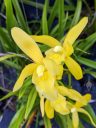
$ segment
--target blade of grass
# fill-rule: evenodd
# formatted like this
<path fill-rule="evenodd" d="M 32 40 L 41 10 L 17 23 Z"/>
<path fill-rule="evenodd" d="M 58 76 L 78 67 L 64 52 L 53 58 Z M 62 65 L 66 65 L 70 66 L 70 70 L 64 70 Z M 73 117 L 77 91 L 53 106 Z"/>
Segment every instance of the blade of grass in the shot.
<path fill-rule="evenodd" d="M 6 22 L 7 28 L 10 33 L 11 28 L 15 26 L 18 26 L 16 19 L 13 12 L 12 4 L 12 0 L 4 0 L 4 1 L 6 8 L 6 18 L 7 16 Z"/>
<path fill-rule="evenodd" d="M 75 54 L 75 59 L 80 63 L 85 65 L 94 69 L 96 69 L 96 62 L 89 59 L 83 58 L 85 57 L 79 57 L 78 55 L 78 58 Z"/>
<path fill-rule="evenodd" d="M 31 34 L 30 30 L 26 23 L 21 9 L 19 4 L 18 0 L 12 0 L 13 5 L 15 9 L 17 20 L 18 18 L 18 22 L 20 26 L 20 27 L 30 34 Z"/>
<path fill-rule="evenodd" d="M 95 42 L 96 44 L 96 33 L 94 33 L 88 37 L 80 42 L 80 44 L 76 47 L 84 51 L 85 52 L 89 50 L 94 44 Z M 85 53 L 80 52 L 82 53 L 79 52 L 76 52 L 76 54 L 78 54 L 80 56 L 84 54 Z"/>
<path fill-rule="evenodd" d="M 44 122 L 45 128 L 52 128 L 51 122 L 45 115 L 44 117 Z"/>
<path fill-rule="evenodd" d="M 0 62 L 10 58 L 18 56 L 15 54 L 11 55 L 13 54 L 9 55 L 0 56 Z"/>
<path fill-rule="evenodd" d="M 77 3 L 76 9 L 74 15 L 73 19 L 71 23 L 70 28 L 72 28 L 79 20 L 82 8 L 82 0 L 78 0 Z"/>
<path fill-rule="evenodd" d="M 37 3 L 33 1 L 27 0 L 23 0 L 24 4 L 32 6 L 37 8 L 41 10 L 43 10 L 43 4 L 41 3 Z M 69 5 L 64 5 L 65 12 L 66 11 L 74 11 L 75 9 L 76 8 L 72 5 L 68 4 Z M 48 13 L 49 13 L 53 12 L 51 10 L 53 9 L 50 7 L 48 7 Z M 57 14 L 57 10 L 55 10 L 56 12 Z M 21 0 L 19 0 L 19 1 L 20 1 Z"/>
<path fill-rule="evenodd" d="M 18 128 L 22 127 L 22 122 L 23 124 L 25 110 L 25 106 L 21 106 L 19 110 L 17 111 L 10 124 L 8 128 Z"/>
<path fill-rule="evenodd" d="M 43 8 L 42 21 L 41 20 L 42 26 L 42 32 L 44 35 L 48 35 L 48 26 L 47 15 L 47 11 L 49 4 L 49 0 L 45 0 L 45 3 Z"/>
<path fill-rule="evenodd" d="M 37 95 L 37 92 L 34 87 L 31 89 L 30 95 L 29 93 L 26 109 L 25 114 L 24 118 L 25 116 L 25 119 L 27 119 L 30 113 L 33 108 Z"/>
<path fill-rule="evenodd" d="M 5 60 L 0 63 L 2 63 L 9 66 L 14 68 L 18 70 L 21 70 L 21 66 L 17 64 L 16 64 L 13 62 L 6 60 Z"/>
<path fill-rule="evenodd" d="M 55 0 L 54 6 L 52 7 L 50 15 L 48 20 L 48 24 L 49 28 L 50 28 L 56 16 L 57 12 L 56 12 L 58 5 L 58 0 Z"/>
<path fill-rule="evenodd" d="M 8 31 L 4 28 L 0 27 L 0 39 L 4 50 L 7 51 L 11 51 L 9 52 L 14 51 L 16 51 L 16 47 L 15 43 L 13 43 L 9 35 Z"/>
<path fill-rule="evenodd" d="M 60 0 L 59 2 L 58 0 L 58 23 L 59 21 L 58 25 L 59 23 L 58 34 L 58 38 L 60 39 L 64 34 L 64 30 L 63 19 L 65 18 L 64 9 L 64 0 Z"/>

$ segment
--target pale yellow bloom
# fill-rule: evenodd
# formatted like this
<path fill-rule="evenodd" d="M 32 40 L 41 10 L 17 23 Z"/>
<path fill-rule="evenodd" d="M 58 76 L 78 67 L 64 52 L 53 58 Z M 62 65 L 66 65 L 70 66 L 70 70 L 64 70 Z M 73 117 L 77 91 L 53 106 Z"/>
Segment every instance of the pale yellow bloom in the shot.
<path fill-rule="evenodd" d="M 62 44 L 57 40 L 54 38 L 50 36 L 42 35 L 44 36 L 36 36 L 32 35 L 31 37 L 37 42 L 45 44 L 51 46 L 52 48 L 47 51 L 45 52 L 47 53 L 45 53 L 47 57 L 55 61 L 58 65 L 62 64 L 63 61 L 67 67 L 72 74 L 77 80 L 82 78 L 83 76 L 82 70 L 78 63 L 70 57 L 74 51 L 73 48 L 73 46 L 72 46 L 75 41 L 83 30 L 86 25 L 88 21 L 88 19 L 89 18 L 85 17 L 81 19 L 80 22 L 71 29 L 66 36 L 63 44 Z"/>
<path fill-rule="evenodd" d="M 90 94 L 86 94 L 81 100 L 82 101 L 78 101 L 73 105 L 69 103 L 69 106 L 71 107 L 69 107 L 72 114 L 72 120 L 74 128 L 79 128 L 79 117 L 78 113 L 82 113 L 89 117 L 90 120 L 94 127 L 96 127 L 96 125 L 90 114 L 82 107 L 86 106 L 91 99 L 91 95 Z M 84 101 L 85 101 L 85 102 L 84 103 Z"/>
<path fill-rule="evenodd" d="M 57 98 L 57 91 L 54 86 L 55 81 L 61 77 L 63 72 L 63 67 L 61 66 L 57 67 L 59 66 L 52 60 L 44 57 L 43 56 L 38 46 L 33 39 L 29 35 L 19 28 L 15 27 L 11 29 L 11 32 L 12 36 L 15 42 L 22 51 L 34 61 L 34 63 L 32 63 L 26 66 L 25 67 L 22 71 L 19 77 L 14 86 L 13 91 L 15 91 L 19 90 L 22 86 L 24 81 L 28 76 L 32 75 L 32 83 L 34 83 L 39 94 L 41 99 L 40 103 L 42 114 L 43 116 L 44 114 L 44 98 L 46 98 L 50 100 L 53 100 Z"/>

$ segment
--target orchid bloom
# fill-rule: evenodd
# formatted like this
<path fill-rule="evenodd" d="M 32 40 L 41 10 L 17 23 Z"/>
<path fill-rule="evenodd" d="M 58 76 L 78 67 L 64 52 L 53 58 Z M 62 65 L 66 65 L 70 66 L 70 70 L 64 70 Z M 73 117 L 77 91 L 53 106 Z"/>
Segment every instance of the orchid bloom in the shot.
<path fill-rule="evenodd" d="M 81 98 L 81 102 L 83 103 L 81 103 L 77 101 L 75 104 L 76 105 L 73 105 L 69 103 L 69 106 L 71 106 L 71 109 L 70 110 L 72 114 L 72 121 L 74 128 L 79 128 L 79 117 L 78 113 L 80 113 L 84 114 L 89 117 L 90 120 L 94 127 L 96 127 L 96 125 L 91 116 L 84 108 L 81 107 L 83 107 L 88 104 L 88 103 L 91 99 L 91 94 L 88 98 L 87 96 L 87 100 L 85 101 L 87 101 L 85 105 L 85 102 L 84 104 Z M 85 95 L 85 97 L 86 97 L 86 96 Z"/>
<path fill-rule="evenodd" d="M 75 41 L 78 37 L 85 27 L 88 21 L 88 19 L 89 18 L 85 17 L 81 19 L 80 22 L 71 29 L 66 36 L 63 44 L 62 44 L 57 40 L 54 38 L 50 36 L 44 35 L 38 36 L 34 35 L 30 36 L 37 42 L 45 44 L 51 47 L 53 47 L 47 51 L 45 52 L 47 53 L 45 53 L 47 57 L 53 60 L 58 64 L 62 64 L 63 61 L 67 67 L 72 74 L 77 80 L 81 79 L 83 76 L 82 70 L 78 63 L 75 61 L 70 57 L 74 51 L 73 46 L 72 46 Z M 74 69 L 75 67 L 75 71 Z"/>
<path fill-rule="evenodd" d="M 45 111 L 48 117 L 49 119 L 50 117 L 50 119 L 54 117 L 54 110 L 59 113 L 63 115 L 69 114 L 70 112 L 70 108 L 68 108 L 68 106 L 66 98 L 68 98 L 75 102 L 79 103 L 75 105 L 77 106 L 78 104 L 79 106 L 86 105 L 90 99 L 91 97 L 91 95 L 89 94 L 87 94 L 83 96 L 78 92 L 76 90 L 72 89 L 68 89 L 67 87 L 61 86 L 56 83 L 55 82 L 55 86 L 58 91 L 58 98 L 56 100 L 52 101 L 51 101 L 47 99 L 45 102 Z"/>
<path fill-rule="evenodd" d="M 32 83 L 34 83 L 39 94 L 41 99 L 40 102 L 41 109 L 42 115 L 43 117 L 44 109 L 44 98 L 46 98 L 50 100 L 53 100 L 57 98 L 57 91 L 54 86 L 54 83 L 56 79 L 60 79 L 60 78 L 62 75 L 63 71 L 63 67 L 61 66 L 58 67 L 56 63 L 52 60 L 49 59 L 45 57 L 44 58 L 38 46 L 33 39 L 29 35 L 19 28 L 15 27 L 11 29 L 11 32 L 12 36 L 15 42 L 18 46 L 26 55 L 30 57 L 30 59 L 34 61 L 34 63 L 28 64 L 22 71 L 19 77 L 14 86 L 13 91 L 15 91 L 19 90 L 22 86 L 25 79 L 26 78 L 31 75 L 32 75 Z"/>

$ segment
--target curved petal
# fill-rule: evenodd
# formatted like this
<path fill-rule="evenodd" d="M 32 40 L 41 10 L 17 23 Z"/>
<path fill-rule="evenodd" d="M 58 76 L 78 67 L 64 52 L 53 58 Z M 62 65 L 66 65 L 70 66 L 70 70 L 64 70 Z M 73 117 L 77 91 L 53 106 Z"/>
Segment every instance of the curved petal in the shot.
<path fill-rule="evenodd" d="M 72 118 L 73 126 L 74 128 L 78 128 L 79 124 L 79 118 L 78 113 L 79 112 L 76 111 L 72 112 Z"/>
<path fill-rule="evenodd" d="M 79 108 L 78 111 L 79 112 L 84 114 L 88 116 L 90 120 L 94 127 L 96 127 L 96 125 L 91 116 L 87 111 L 82 108 Z"/>
<path fill-rule="evenodd" d="M 48 118 L 51 119 L 54 117 L 54 110 L 51 105 L 49 100 L 46 100 L 45 103 L 45 111 Z"/>
<path fill-rule="evenodd" d="M 60 63 L 64 62 L 64 56 L 65 58 L 64 54 L 60 53 L 57 53 L 53 51 L 53 48 L 50 49 L 45 52 L 47 58 L 48 57 L 50 59 L 51 59 L 57 63 L 55 64 L 62 64 Z"/>
<path fill-rule="evenodd" d="M 77 80 L 81 79 L 83 76 L 82 70 L 78 63 L 70 57 L 68 57 L 65 59 L 65 63 L 69 70 L 72 74 Z"/>
<path fill-rule="evenodd" d="M 82 95 L 78 92 L 73 89 L 68 89 L 67 87 L 61 86 L 56 86 L 56 88 L 61 95 L 66 96 L 73 100 L 78 101 L 80 101 L 82 97 Z"/>
<path fill-rule="evenodd" d="M 45 58 L 44 57 L 43 62 L 47 70 L 54 76 L 56 76 L 57 72 L 57 67 L 56 63 L 52 60 L 47 58 Z"/>
<path fill-rule="evenodd" d="M 70 56 L 74 51 L 73 46 L 69 43 L 65 43 L 67 44 L 63 45 L 64 51 L 63 51 L 66 56 Z"/>
<path fill-rule="evenodd" d="M 83 96 L 82 97 L 77 103 L 76 101 L 75 107 L 78 108 L 82 107 L 88 104 L 91 99 L 91 94 L 87 94 Z"/>
<path fill-rule="evenodd" d="M 32 81 L 36 86 L 36 88 L 40 95 L 45 95 L 43 96 L 49 99 L 49 100 L 53 100 L 57 98 L 57 91 L 54 86 L 55 78 L 47 71 L 45 71 L 43 75 L 44 76 L 38 77 L 38 76 L 36 72 L 33 73 Z"/>
<path fill-rule="evenodd" d="M 42 117 L 44 117 L 44 96 L 41 96 L 40 99 L 40 106 Z"/>
<path fill-rule="evenodd" d="M 51 47 L 56 47 L 54 46 L 60 45 L 60 42 L 54 38 L 50 36 L 46 35 L 42 35 L 36 36 L 38 35 L 32 35 L 31 37 L 36 41 L 34 42 L 38 42 L 44 44 L 45 44 Z"/>
<path fill-rule="evenodd" d="M 57 77 L 56 75 L 57 80 L 61 80 L 62 79 L 64 68 L 63 70 L 63 65 L 57 65 L 58 69 L 57 67 Z"/>
<path fill-rule="evenodd" d="M 65 38 L 63 45 L 67 44 L 65 43 L 70 43 L 72 45 L 78 37 L 85 27 L 88 21 L 88 17 L 85 17 L 81 19 L 78 24 L 73 27 L 68 33 Z"/>
<path fill-rule="evenodd" d="M 19 90 L 22 86 L 25 79 L 26 78 L 29 76 L 33 74 L 34 70 L 35 69 L 37 65 L 35 64 L 30 64 L 26 66 L 25 67 L 22 71 L 19 77 L 14 86 L 13 91 L 15 91 Z"/>
<path fill-rule="evenodd" d="M 48 59 L 47 57 L 43 59 L 43 62 L 46 68 L 55 78 L 59 80 L 60 79 L 62 78 L 63 72 L 63 66 L 61 65 L 57 65 L 52 59 Z"/>
<path fill-rule="evenodd" d="M 12 27 L 11 33 L 13 38 L 15 42 L 23 52 L 27 55 L 33 60 L 36 62 L 40 63 L 43 57 L 41 52 L 38 46 L 32 38 L 26 33 L 21 29 L 16 27 L 14 27 L 13 29 Z"/>
<path fill-rule="evenodd" d="M 68 108 L 67 107 L 67 103 L 66 98 L 59 94 L 58 93 L 58 98 L 55 100 L 50 102 L 52 107 L 53 107 L 55 111 L 63 115 L 69 114 L 70 112 Z"/>

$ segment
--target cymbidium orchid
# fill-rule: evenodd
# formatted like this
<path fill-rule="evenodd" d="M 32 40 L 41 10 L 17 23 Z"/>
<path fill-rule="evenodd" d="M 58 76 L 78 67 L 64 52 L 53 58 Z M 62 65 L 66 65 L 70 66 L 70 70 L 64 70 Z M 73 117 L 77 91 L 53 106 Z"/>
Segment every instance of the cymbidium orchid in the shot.
<path fill-rule="evenodd" d="M 91 95 L 86 101 L 88 102 L 84 103 L 82 100 L 82 103 L 78 102 L 78 101 L 73 105 L 69 103 L 70 105 L 68 106 L 72 106 L 70 108 L 70 110 L 72 114 L 72 121 L 74 128 L 78 128 L 79 126 L 79 117 L 78 113 L 80 113 L 84 114 L 89 117 L 90 120 L 94 127 L 96 127 L 96 125 L 91 116 L 86 110 L 86 109 L 83 108 L 84 106 L 88 104 L 88 103 L 91 99 Z"/>
<path fill-rule="evenodd" d="M 59 42 L 59 41 L 54 38 L 50 36 L 45 35 L 41 36 L 32 35 L 31 37 L 37 42 L 45 44 L 51 47 L 53 47 L 47 51 L 45 52 L 47 53 L 45 53 L 47 57 L 55 61 L 58 65 L 62 64 L 62 62 L 65 63 L 69 70 L 77 80 L 81 79 L 83 75 L 82 70 L 78 63 L 70 57 L 74 51 L 73 46 L 72 46 L 75 41 L 78 37 L 85 27 L 88 21 L 88 19 L 89 18 L 85 17 L 84 18 L 80 20 L 80 22 L 71 29 L 66 36 L 63 44 Z M 74 69 L 75 67 L 75 71 Z"/>
<path fill-rule="evenodd" d="M 51 101 L 47 99 L 45 103 L 45 111 L 48 117 L 49 118 L 53 118 L 54 116 L 54 109 L 57 113 L 58 112 L 63 115 L 65 115 L 69 113 L 70 113 L 70 108 L 68 108 L 68 106 L 66 98 L 68 99 L 68 98 L 74 102 L 75 102 L 79 103 L 75 105 L 77 106 L 78 104 L 79 106 L 86 105 L 91 98 L 90 94 L 87 94 L 83 96 L 78 92 L 73 89 L 68 89 L 67 87 L 58 85 L 59 84 L 55 83 L 55 86 L 58 92 L 58 96 L 56 100 L 52 101 Z"/>
<path fill-rule="evenodd" d="M 84 108 L 84 106 L 86 106 L 91 99 L 91 95 L 89 94 L 87 94 L 83 96 L 78 92 L 72 89 L 69 89 L 63 86 L 58 86 L 57 89 L 58 87 L 59 94 L 57 99 L 53 101 L 46 100 L 45 103 L 45 112 L 48 118 L 50 119 L 54 118 L 54 113 L 55 111 L 63 115 L 72 114 L 72 119 L 73 127 L 75 128 L 79 128 L 79 117 L 78 113 L 82 113 L 88 116 L 90 120 L 94 127 L 95 126 L 96 128 L 96 125 L 91 116 Z M 69 98 L 74 101 L 73 103 L 68 101 L 66 98 L 66 97 Z M 64 95 L 61 95 L 62 94 Z"/>
<path fill-rule="evenodd" d="M 36 89 L 39 93 L 41 99 L 40 102 L 42 114 L 43 115 L 44 98 L 46 98 L 50 100 L 53 100 L 57 98 L 57 91 L 55 87 L 54 86 L 55 80 L 60 78 L 62 75 L 63 71 L 62 66 L 60 66 L 58 67 L 56 63 L 54 61 L 44 57 L 43 56 L 38 46 L 33 39 L 29 35 L 19 28 L 15 27 L 11 29 L 11 32 L 12 36 L 15 42 L 24 53 L 31 58 L 34 62 L 26 66 L 25 67 L 22 71 L 18 79 L 15 84 L 13 91 L 16 91 L 21 88 L 25 79 L 26 78 L 31 75 L 32 75 L 32 83 L 34 83 L 36 87 Z"/>

